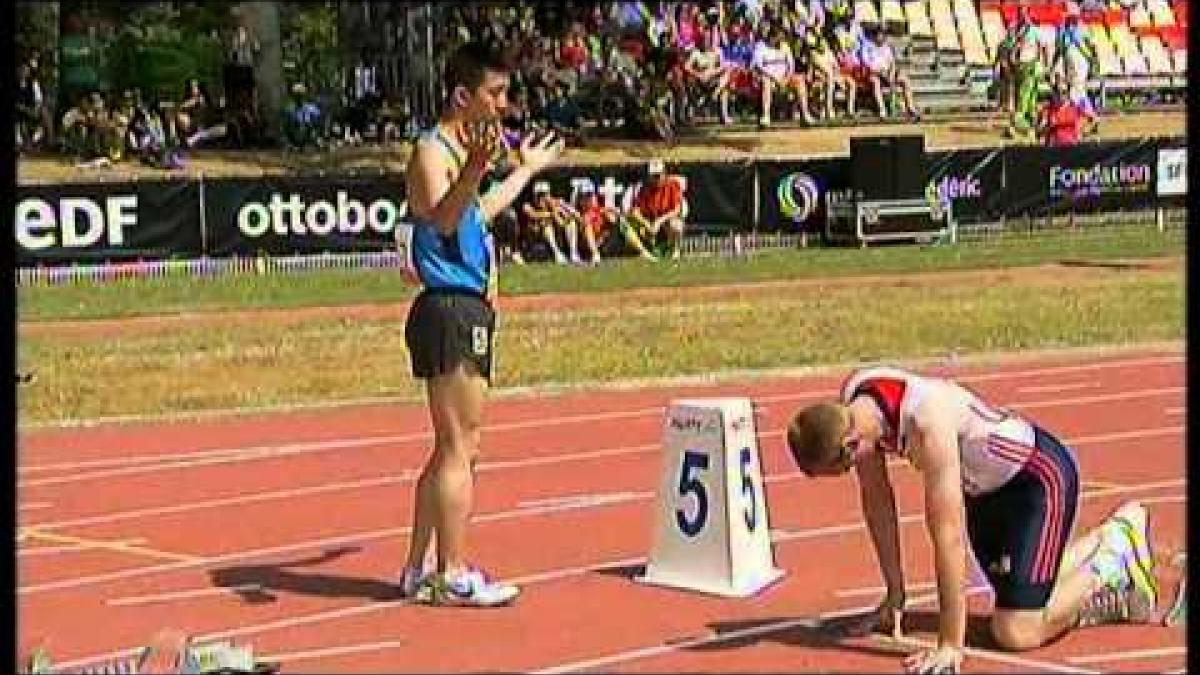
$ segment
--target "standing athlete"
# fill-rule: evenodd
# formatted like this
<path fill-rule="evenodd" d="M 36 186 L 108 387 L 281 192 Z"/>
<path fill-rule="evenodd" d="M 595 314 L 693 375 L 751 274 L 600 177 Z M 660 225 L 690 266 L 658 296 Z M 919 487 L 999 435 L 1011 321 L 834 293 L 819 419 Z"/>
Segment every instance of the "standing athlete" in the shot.
<path fill-rule="evenodd" d="M 490 581 L 482 571 L 467 565 L 465 539 L 471 507 L 485 388 L 491 380 L 495 323 L 494 302 L 497 290 L 496 255 L 487 223 L 512 204 L 529 181 L 563 152 L 563 142 L 552 135 L 526 139 L 521 143 L 518 166 L 481 196 L 480 184 L 502 150 L 499 121 L 506 108 L 511 66 L 497 46 L 480 43 L 469 43 L 458 48 L 448 61 L 444 79 L 450 101 L 435 126 L 418 139 L 406 170 L 407 197 L 414 222 L 406 247 L 423 289 L 411 307 L 404 332 L 415 376 L 425 380 L 435 444 L 417 484 L 410 548 L 399 586 L 405 597 L 436 604 L 487 606 L 509 603 L 519 594 L 516 586 Z M 437 570 L 425 569 L 426 553 L 436 532 Z"/>
<path fill-rule="evenodd" d="M 906 457 L 921 474 L 924 489 L 925 519 L 933 548 L 940 614 L 937 647 L 910 656 L 904 664 L 911 673 L 957 672 L 963 657 L 966 622 L 966 531 L 975 556 L 996 594 L 990 630 L 1000 647 L 1014 652 L 1039 647 L 1075 626 L 1154 620 L 1158 596 L 1145 507 L 1135 503 L 1124 504 L 1103 524 L 1068 546 L 1077 508 L 1079 477 L 1074 454 L 1050 433 L 1010 411 L 994 408 L 956 382 L 883 366 L 856 370 L 842 386 L 839 402 L 815 404 L 798 412 L 789 426 L 787 444 L 799 468 L 809 476 L 837 475 L 856 468 L 863 511 L 888 592 L 870 623 L 898 634 L 905 598 L 896 506 L 886 466 L 886 454 Z"/>

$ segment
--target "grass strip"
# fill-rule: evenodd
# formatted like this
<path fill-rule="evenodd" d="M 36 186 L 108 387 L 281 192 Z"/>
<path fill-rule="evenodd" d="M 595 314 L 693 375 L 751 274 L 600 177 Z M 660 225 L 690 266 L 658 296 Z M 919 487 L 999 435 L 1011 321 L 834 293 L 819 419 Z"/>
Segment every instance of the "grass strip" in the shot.
<path fill-rule="evenodd" d="M 1097 230 L 1008 235 L 951 246 L 894 246 L 874 248 L 776 250 L 748 256 L 696 258 L 654 264 L 626 259 L 609 261 L 597 268 L 562 267 L 553 265 L 507 266 L 501 273 L 501 293 L 512 295 L 572 292 L 599 293 L 642 287 L 682 287 L 788 279 L 821 278 L 1020 266 L 1083 258 L 1101 260 L 1183 254 L 1185 242 L 1182 228 L 1160 233 L 1148 226 L 1122 226 Z M 195 278 L 187 276 L 125 280 L 103 284 L 75 283 L 56 286 L 31 286 L 18 288 L 18 317 L 20 321 L 74 320 L 256 309 L 400 302 L 411 298 L 415 291 L 400 280 L 394 270 L 332 269 L 292 273 Z"/>
<path fill-rule="evenodd" d="M 1184 336 L 1185 282 L 1180 268 L 1164 270 L 1099 269 L 1073 274 L 1012 275 L 1005 283 L 948 283 L 929 277 L 888 286 L 833 283 L 803 292 L 786 293 L 771 287 L 746 289 L 729 298 L 690 299 L 686 292 L 629 306 L 600 307 L 570 311 L 531 311 L 504 315 L 498 336 L 497 387 L 711 373 L 724 370 L 798 366 L 859 360 L 933 356 L 957 349 L 960 354 L 1175 340 Z M 410 375 L 402 327 L 392 320 L 355 320 L 316 317 L 300 321 L 258 322 L 243 326 L 185 325 L 167 331 L 120 331 L 104 339 L 53 331 L 22 336 L 17 347 L 21 371 L 36 370 L 37 381 L 19 390 L 18 419 L 21 426 L 106 417 L 315 402 L 375 396 L 418 397 L 421 386 Z"/>

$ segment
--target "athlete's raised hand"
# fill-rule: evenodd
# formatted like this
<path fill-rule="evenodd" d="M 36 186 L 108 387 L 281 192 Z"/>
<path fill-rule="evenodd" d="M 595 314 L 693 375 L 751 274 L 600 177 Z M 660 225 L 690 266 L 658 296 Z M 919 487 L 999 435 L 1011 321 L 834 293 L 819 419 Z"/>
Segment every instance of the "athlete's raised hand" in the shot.
<path fill-rule="evenodd" d="M 476 169 L 485 169 L 497 154 L 501 146 L 501 131 L 499 125 L 493 121 L 478 121 L 464 126 L 461 140 L 467 153 L 467 164 Z"/>
<path fill-rule="evenodd" d="M 565 147 L 565 139 L 553 132 L 549 132 L 542 135 L 530 134 L 523 139 L 520 148 L 520 154 L 521 162 L 536 173 L 546 168 L 561 155 Z"/>

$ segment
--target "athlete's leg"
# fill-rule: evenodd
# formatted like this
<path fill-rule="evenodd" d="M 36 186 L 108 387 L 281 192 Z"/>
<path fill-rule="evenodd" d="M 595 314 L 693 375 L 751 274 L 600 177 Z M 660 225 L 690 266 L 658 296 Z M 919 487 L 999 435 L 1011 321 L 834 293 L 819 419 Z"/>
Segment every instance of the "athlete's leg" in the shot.
<path fill-rule="evenodd" d="M 595 263 L 599 261 L 601 257 L 598 243 L 596 237 L 595 231 L 596 227 L 591 224 L 585 222 L 582 227 L 584 243 L 590 258 L 591 262 Z"/>
<path fill-rule="evenodd" d="M 575 263 L 581 262 L 578 245 L 578 233 L 579 223 L 577 218 L 568 216 L 563 218 L 559 224 L 563 228 L 570 260 Z"/>
<path fill-rule="evenodd" d="M 648 220 L 637 211 L 633 211 L 621 220 L 620 229 L 627 242 L 642 258 L 650 260 L 658 259 L 648 250 L 639 233 L 648 231 L 650 227 Z"/>
<path fill-rule="evenodd" d="M 1018 652 L 1044 645 L 1075 626 L 1124 620 L 1144 620 L 1158 601 L 1148 543 L 1145 539 L 1145 510 L 1139 506 L 1128 505 L 1119 509 L 1112 519 L 1065 547 L 1078 502 L 1078 473 L 1073 454 L 1052 436 L 1039 428 L 1031 460 L 1013 482 L 1013 498 L 1007 505 L 1012 516 L 1004 518 L 1009 530 L 1005 546 L 1012 552 L 1013 572 L 997 590 L 996 609 L 992 618 L 992 634 L 1002 648 Z M 1063 534 L 1054 536 L 1057 527 Z"/>
<path fill-rule="evenodd" d="M 428 389 L 431 416 L 434 427 L 435 446 L 427 469 L 431 476 L 429 483 L 432 499 L 437 504 L 436 517 L 438 571 L 445 574 L 461 571 L 466 565 L 466 529 L 473 501 L 473 469 L 478 452 L 479 436 L 486 382 L 465 360 L 453 371 L 430 379 Z"/>
<path fill-rule="evenodd" d="M 547 219 L 539 223 L 539 230 L 543 239 L 550 248 L 552 254 L 556 262 L 560 264 L 564 264 L 568 261 L 558 244 L 553 219 Z"/>

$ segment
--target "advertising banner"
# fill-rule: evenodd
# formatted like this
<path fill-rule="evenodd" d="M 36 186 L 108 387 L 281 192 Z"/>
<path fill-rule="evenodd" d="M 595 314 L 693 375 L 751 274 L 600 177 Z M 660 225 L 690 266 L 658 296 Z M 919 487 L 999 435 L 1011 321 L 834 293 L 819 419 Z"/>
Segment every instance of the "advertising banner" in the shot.
<path fill-rule="evenodd" d="M 1157 204 L 1155 176 L 1158 159 L 1159 140 L 1143 139 L 1133 141 L 1085 143 L 1065 148 L 1049 148 L 1033 146 L 1017 146 L 1006 149 L 1006 213 L 1010 216 L 1025 214 L 1064 213 L 1070 211 L 1080 213 L 1153 207 Z"/>
<path fill-rule="evenodd" d="M 251 179 L 205 180 L 205 206 L 208 255 L 216 256 L 268 254 L 273 255 L 331 252 L 376 251 L 394 247 L 395 226 L 407 216 L 403 175 L 364 178 L 350 177 L 267 177 Z"/>
<path fill-rule="evenodd" d="M 682 177 L 685 182 L 684 192 L 686 231 L 690 233 L 750 230 L 754 197 L 752 165 L 747 163 L 724 163 L 696 162 L 665 165 L 667 173 Z M 552 168 L 534 179 L 548 182 L 553 195 L 574 204 L 585 191 L 594 191 L 605 205 L 614 207 L 623 212 L 632 207 L 647 176 L 645 163 Z M 517 201 L 517 207 L 532 200 L 532 182 Z"/>
<path fill-rule="evenodd" d="M 830 199 L 837 201 L 852 198 L 849 158 L 843 157 L 802 161 L 764 161 L 757 163 L 759 190 L 759 230 L 764 231 L 805 232 L 812 234 L 824 231 L 827 204 Z"/>
<path fill-rule="evenodd" d="M 1005 204 L 1004 187 L 1004 151 L 1000 148 L 991 148 L 931 152 L 926 155 L 926 196 L 931 202 L 936 200 L 950 205 L 955 221 L 966 223 L 997 219 L 1003 212 Z"/>
<path fill-rule="evenodd" d="M 17 266 L 28 266 L 44 263 L 97 263 L 101 262 L 164 259 L 173 256 L 197 256 L 201 254 L 200 203 L 196 183 L 177 181 L 148 181 L 135 183 L 108 183 L 20 186 L 16 187 L 14 220 Z"/>

